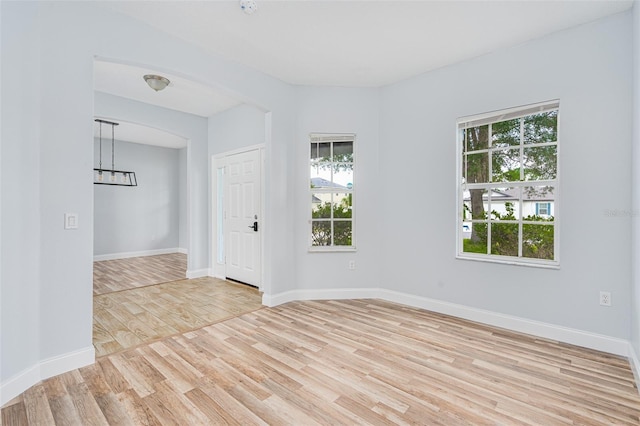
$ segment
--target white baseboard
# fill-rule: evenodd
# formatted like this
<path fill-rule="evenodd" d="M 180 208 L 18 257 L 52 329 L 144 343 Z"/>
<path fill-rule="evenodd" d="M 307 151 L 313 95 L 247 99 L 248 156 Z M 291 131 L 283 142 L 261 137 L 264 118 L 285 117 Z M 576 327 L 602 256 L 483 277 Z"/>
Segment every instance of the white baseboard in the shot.
<path fill-rule="evenodd" d="M 262 304 L 266 306 L 272 307 L 292 301 L 305 300 L 330 300 L 353 299 L 373 298 L 384 299 L 380 294 L 381 289 L 370 288 L 362 289 L 350 288 L 352 289 L 338 289 L 316 290 L 294 290 L 288 291 L 274 295 L 263 293 Z"/>
<path fill-rule="evenodd" d="M 626 340 L 542 322 L 437 300 L 379 288 L 366 288 L 362 289 L 353 288 L 349 289 L 303 290 L 293 290 L 273 295 L 263 294 L 263 304 L 267 306 L 275 306 L 288 302 L 298 300 L 349 299 L 359 299 L 374 298 L 402 304 L 469 320 L 553 340 L 593 349 L 622 356 L 629 357 L 629 342 Z"/>
<path fill-rule="evenodd" d="M 210 268 L 210 276 L 221 279 L 225 279 L 226 277 L 226 267 L 225 265 L 221 265 L 214 261 L 212 268 Z"/>
<path fill-rule="evenodd" d="M 417 296 L 410 295 L 389 290 L 383 289 L 381 298 L 390 301 L 420 308 L 494 326 L 553 340 L 624 356 L 628 356 L 628 341 L 626 340 L 534 320 L 494 312 Z"/>
<path fill-rule="evenodd" d="M 191 279 L 210 276 L 209 275 L 209 269 L 201 269 L 197 270 L 187 270 L 186 274 L 186 278 Z"/>
<path fill-rule="evenodd" d="M 17 396 L 41 380 L 40 377 L 40 372 L 39 365 L 35 365 L 4 381 L 0 385 L 0 407 L 3 406 Z"/>
<path fill-rule="evenodd" d="M 182 253 L 186 254 L 186 250 L 181 248 L 167 248 L 163 249 L 158 249 L 141 251 L 131 252 L 125 252 L 109 254 L 99 255 L 94 255 L 93 260 L 96 261 L 100 261 L 122 259 L 136 257 L 148 256 L 165 254 L 178 253 Z"/>
<path fill-rule="evenodd" d="M 0 384 L 0 406 L 5 404 L 32 386 L 40 381 L 71 370 L 89 365 L 95 362 L 95 350 L 93 345 L 85 348 L 62 355 L 46 359 L 5 381 Z"/>
<path fill-rule="evenodd" d="M 628 353 L 628 357 L 629 361 L 634 377 L 636 384 L 640 384 L 640 361 L 635 350 L 633 346 L 630 342 L 629 344 Z M 638 388 L 639 393 L 640 392 L 640 388 Z"/>

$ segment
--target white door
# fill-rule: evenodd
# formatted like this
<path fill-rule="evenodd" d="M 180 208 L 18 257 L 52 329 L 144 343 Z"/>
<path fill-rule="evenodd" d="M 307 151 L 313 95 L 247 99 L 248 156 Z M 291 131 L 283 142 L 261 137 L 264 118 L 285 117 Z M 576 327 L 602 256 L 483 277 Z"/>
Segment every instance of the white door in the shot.
<path fill-rule="evenodd" d="M 224 234 L 226 258 L 226 264 L 225 273 L 228 278 L 259 287 L 261 271 L 261 194 L 261 177 L 260 150 L 254 150 L 227 157 L 225 177 L 225 191 L 224 198 L 225 212 Z"/>

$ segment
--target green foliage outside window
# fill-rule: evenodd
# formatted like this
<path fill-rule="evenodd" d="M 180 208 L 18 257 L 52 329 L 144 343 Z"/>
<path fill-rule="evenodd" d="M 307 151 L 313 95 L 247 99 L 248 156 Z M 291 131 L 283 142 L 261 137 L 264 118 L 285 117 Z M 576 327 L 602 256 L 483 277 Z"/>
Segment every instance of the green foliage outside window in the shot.
<path fill-rule="evenodd" d="M 547 217 L 536 215 L 530 215 L 523 218 L 524 221 L 533 222 L 540 222 L 540 224 L 523 223 L 522 257 L 552 260 L 554 259 L 554 226 L 547 224 L 555 219 L 551 216 Z M 518 223 L 507 222 L 516 220 L 512 203 L 505 203 L 506 213 L 501 214 L 495 211 L 491 211 L 491 255 L 518 256 L 519 244 Z M 488 222 L 477 222 L 472 225 L 477 237 L 476 241 L 469 239 L 464 240 L 463 252 L 487 254 L 488 236 Z"/>
<path fill-rule="evenodd" d="M 355 135 L 347 134 L 326 135 L 320 134 L 311 135 L 310 163 L 311 215 L 311 247 L 352 247 L 354 243 L 353 238 L 353 207 L 354 151 Z"/>
<path fill-rule="evenodd" d="M 347 196 L 341 199 L 339 203 L 335 203 L 332 209 L 332 202 L 327 202 L 321 203 L 312 209 L 312 219 L 326 219 L 324 220 L 312 220 L 312 245 L 317 246 L 331 246 L 331 227 L 333 221 L 333 245 L 338 246 L 352 246 L 352 194 L 347 194 Z M 332 217 L 334 221 L 325 220 Z"/>
<path fill-rule="evenodd" d="M 467 186 L 468 196 L 462 207 L 463 220 L 473 219 L 470 238 L 463 240 L 463 252 L 518 257 L 520 251 L 522 257 L 549 260 L 555 260 L 554 246 L 555 226 L 549 223 L 555 221 L 553 216 L 530 215 L 525 217 L 516 217 L 512 202 L 504 202 L 506 212 L 484 211 L 489 194 L 494 205 L 502 202 L 494 200 L 493 196 L 504 188 L 521 189 L 522 199 L 534 202 L 538 199 L 553 200 L 553 190 L 556 185 L 558 160 L 557 133 L 558 109 L 552 109 L 547 111 L 507 120 L 475 125 L 461 129 L 462 153 L 462 184 Z M 515 201 L 518 205 L 517 211 L 523 212 L 524 201 Z"/>

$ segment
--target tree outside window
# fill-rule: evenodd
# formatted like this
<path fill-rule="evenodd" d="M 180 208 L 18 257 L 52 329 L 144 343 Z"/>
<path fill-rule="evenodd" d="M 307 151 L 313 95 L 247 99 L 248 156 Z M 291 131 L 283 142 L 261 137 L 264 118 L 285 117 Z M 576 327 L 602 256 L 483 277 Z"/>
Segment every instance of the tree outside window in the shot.
<path fill-rule="evenodd" d="M 354 248 L 354 186 L 354 149 L 355 135 L 340 135 L 312 134 L 311 139 L 310 172 L 311 226 L 310 231 L 310 245 L 312 249 Z"/>
<path fill-rule="evenodd" d="M 558 119 L 559 103 L 555 101 L 465 118 L 458 121 L 460 153 L 458 157 L 459 165 L 459 226 L 458 257 L 511 261 L 514 257 L 518 262 L 545 265 L 557 265 L 557 231 L 556 222 L 558 151 Z"/>

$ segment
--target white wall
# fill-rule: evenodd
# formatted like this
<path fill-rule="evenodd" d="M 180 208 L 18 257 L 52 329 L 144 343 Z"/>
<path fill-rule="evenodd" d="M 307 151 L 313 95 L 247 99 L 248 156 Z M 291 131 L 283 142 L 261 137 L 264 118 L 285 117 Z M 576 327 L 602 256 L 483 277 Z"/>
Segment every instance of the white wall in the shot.
<path fill-rule="evenodd" d="M 188 251 L 188 242 L 187 215 L 187 181 L 188 183 L 187 174 L 187 160 L 188 148 L 183 148 L 179 150 L 179 186 L 181 189 L 179 193 L 179 238 L 178 247 L 182 252 L 187 253 Z"/>
<path fill-rule="evenodd" d="M 208 119 L 209 151 L 209 158 L 244 148 L 266 143 L 266 125 L 267 117 L 264 111 L 252 105 L 242 104 L 228 110 L 216 114 Z M 225 275 L 224 265 L 217 263 L 217 245 L 218 237 L 217 226 L 212 226 L 210 243 L 211 251 L 211 275 L 221 277 Z M 217 194 L 212 187 L 211 191 L 212 195 L 209 215 L 212 224 L 216 224 L 218 220 L 217 211 L 218 207 L 217 200 Z M 263 235 L 265 230 L 265 218 L 259 218 Z M 217 186 L 217 178 L 210 173 L 210 182 Z M 210 162 L 210 171 L 214 165 Z"/>
<path fill-rule="evenodd" d="M 207 236 L 209 224 L 206 207 L 208 203 L 207 184 L 208 180 L 207 167 L 207 119 L 202 117 L 155 106 L 108 94 L 95 92 L 95 114 L 117 120 L 123 120 L 144 125 L 178 135 L 188 140 L 188 144 L 186 164 L 187 181 L 185 186 L 186 192 L 186 229 L 183 233 L 186 237 L 188 255 L 188 271 L 208 270 L 209 257 L 208 240 Z"/>
<path fill-rule="evenodd" d="M 39 128 L 31 125 L 31 119 L 39 114 L 39 77 L 38 73 L 39 55 L 39 32 L 35 22 L 38 11 L 34 4 L 19 6 L 15 3 L 8 4 L 2 3 L 1 8 L 2 14 L 1 37 L 2 43 L 1 82 L 2 94 L 0 98 L 1 104 L 0 191 L 1 198 L 0 283 L 0 379 L 7 389 L 16 388 L 7 380 L 24 372 L 28 374 L 39 359 L 40 281 L 41 274 L 39 245 L 40 231 L 39 183 L 40 177 Z M 73 235 L 64 235 L 66 241 Z M 27 102 L 14 102 L 24 98 Z M 13 19 L 4 19 L 9 14 Z"/>
<path fill-rule="evenodd" d="M 294 90 L 280 81 L 242 66 L 206 54 L 200 49 L 134 20 L 104 9 L 94 2 L 2 2 L 2 117 L 3 155 L 11 152 L 13 165 L 2 168 L 2 253 L 10 248 L 16 255 L 2 259 L 2 340 L 1 403 L 42 378 L 93 361 L 92 332 L 93 185 L 92 180 L 93 145 L 86 142 L 93 139 L 94 94 L 93 89 L 93 62 L 95 57 L 142 65 L 179 74 L 200 82 L 227 89 L 241 99 L 259 104 L 271 114 L 272 140 L 268 142 L 267 203 L 267 260 L 265 292 L 277 291 L 293 287 L 293 275 L 288 266 L 292 253 L 292 233 L 289 228 L 291 205 L 289 198 L 291 177 L 287 166 L 293 133 Z M 189 268 L 206 270 L 209 266 L 208 243 L 208 208 L 209 200 L 207 124 L 204 118 L 195 135 L 176 132 L 190 139 L 188 164 L 189 244 Z M 65 211 L 78 213 L 80 229 L 66 232 L 62 226 Z M 13 188 L 5 192 L 7 172 L 11 172 Z M 26 233 L 7 231 L 8 223 L 17 230 L 20 224 Z M 100 111 L 94 113 L 107 117 L 121 114 Z M 13 179 L 26 171 L 32 171 L 24 179 Z M 153 118 L 161 123 L 163 114 Z"/>
<path fill-rule="evenodd" d="M 358 288 L 378 286 L 381 267 L 378 256 L 380 240 L 379 216 L 380 200 L 388 198 L 379 192 L 380 178 L 378 171 L 379 157 L 378 153 L 379 89 L 297 87 L 297 122 L 295 158 L 296 187 L 295 198 L 295 237 L 296 257 L 291 266 L 296 268 L 296 280 L 299 289 L 311 289 L 316 290 Z M 310 195 L 309 190 L 309 133 L 356 133 L 355 154 L 354 199 L 356 242 L 357 252 L 331 253 L 309 252 Z M 348 265 L 351 260 L 356 261 L 356 270 L 349 270 Z"/>
<path fill-rule="evenodd" d="M 210 117 L 208 121 L 209 147 L 209 152 L 211 156 L 232 151 L 246 147 L 265 143 L 265 112 L 258 108 L 251 105 L 243 104 L 222 112 Z"/>
<path fill-rule="evenodd" d="M 640 354 L 640 263 L 639 259 L 640 253 L 640 136 L 640 6 L 635 1 L 632 12 L 633 22 L 633 131 L 631 162 L 632 166 L 632 207 L 631 211 L 632 231 L 631 236 L 632 240 L 631 255 L 632 263 L 631 299 L 631 322 L 630 339 L 634 353 L 634 359 L 636 363 L 636 371 L 640 371 L 640 362 L 638 358 Z"/>
<path fill-rule="evenodd" d="M 159 147 L 115 140 L 115 152 L 116 170 L 135 171 L 138 186 L 132 187 L 105 185 L 94 185 L 94 256 L 115 255 L 120 253 L 141 252 L 165 249 L 177 249 L 179 244 L 179 212 L 180 192 L 186 192 L 186 182 L 183 190 L 180 186 L 180 158 L 178 149 Z M 103 137 L 103 168 L 111 168 L 111 141 L 106 142 Z M 94 143 L 94 168 L 99 166 L 99 142 L 97 138 Z"/>
<path fill-rule="evenodd" d="M 624 339 L 629 339 L 630 295 L 630 217 L 606 217 L 605 209 L 629 210 L 631 186 L 631 15 L 625 13 L 435 71 L 382 89 L 380 148 L 380 190 L 386 200 L 399 200 L 380 205 L 381 261 L 384 265 L 381 280 L 384 285 L 409 294 Z M 456 211 L 456 117 L 560 98 L 560 212 L 560 270 L 554 270 L 486 263 L 455 259 Z M 600 289 L 612 292 L 612 307 L 600 307 L 598 300 Z"/>

